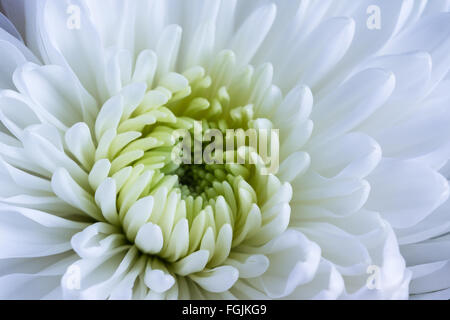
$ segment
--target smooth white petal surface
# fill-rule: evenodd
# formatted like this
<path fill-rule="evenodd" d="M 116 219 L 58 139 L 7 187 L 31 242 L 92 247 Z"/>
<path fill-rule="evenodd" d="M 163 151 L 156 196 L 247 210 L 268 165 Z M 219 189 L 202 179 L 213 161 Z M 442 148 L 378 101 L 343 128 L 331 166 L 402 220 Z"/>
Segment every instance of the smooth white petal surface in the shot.
<path fill-rule="evenodd" d="M 110 0 L 0 0 L 0 237 L 0 298 L 89 299 L 372 299 L 449 298 L 449 173 L 450 1 L 363 1 L 202 0 L 132 1 Z M 172 157 L 178 141 L 175 131 L 183 128 L 194 134 L 200 128 L 278 130 L 279 150 L 276 172 L 262 173 L 262 160 L 254 164 L 176 164 Z M 258 158 L 257 150 L 232 146 L 228 153 Z M 380 271 L 379 290 L 372 290 L 368 281 L 373 266 Z M 373 18 L 378 8 L 381 15 L 380 27 Z"/>

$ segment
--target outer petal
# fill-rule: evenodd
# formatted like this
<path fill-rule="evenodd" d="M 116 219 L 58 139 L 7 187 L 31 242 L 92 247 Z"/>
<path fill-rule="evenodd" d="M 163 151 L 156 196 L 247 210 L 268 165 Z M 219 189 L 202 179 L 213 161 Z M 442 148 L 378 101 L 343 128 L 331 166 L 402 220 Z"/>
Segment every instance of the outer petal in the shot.
<path fill-rule="evenodd" d="M 309 282 L 313 277 L 318 267 L 320 259 L 320 248 L 315 243 L 310 241 L 300 232 L 293 230 L 289 230 L 284 233 L 260 248 L 242 247 L 238 251 L 260 254 L 264 254 L 269 259 L 270 263 L 269 267 L 263 275 L 257 278 L 248 279 L 249 283 L 265 294 L 272 298 L 280 298 L 285 297 L 292 293 L 297 287 Z"/>

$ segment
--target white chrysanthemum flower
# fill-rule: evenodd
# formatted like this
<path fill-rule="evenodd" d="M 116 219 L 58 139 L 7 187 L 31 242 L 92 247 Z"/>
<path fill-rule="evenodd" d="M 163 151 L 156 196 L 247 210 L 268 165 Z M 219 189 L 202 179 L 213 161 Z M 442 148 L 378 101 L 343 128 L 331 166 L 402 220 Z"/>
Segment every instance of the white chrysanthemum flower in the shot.
<path fill-rule="evenodd" d="M 156 0 L 1 0 L 0 44 L 0 298 L 187 299 L 257 299 L 276 298 L 299 299 L 397 299 L 412 296 L 450 298 L 450 212 L 447 162 L 450 157 L 450 76 L 450 28 L 449 1 L 380 1 L 322 0 L 318 1 Z M 179 129 L 193 130 L 198 120 L 204 128 L 233 129 L 279 129 L 280 167 L 276 173 L 262 174 L 260 165 L 244 164 L 178 165 L 170 156 L 177 142 L 173 133 Z"/>

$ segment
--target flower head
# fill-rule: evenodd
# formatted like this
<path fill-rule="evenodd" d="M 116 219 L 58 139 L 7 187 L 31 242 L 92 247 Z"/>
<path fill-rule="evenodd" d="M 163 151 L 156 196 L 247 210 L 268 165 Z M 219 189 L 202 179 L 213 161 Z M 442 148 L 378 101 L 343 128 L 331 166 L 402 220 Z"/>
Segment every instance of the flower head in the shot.
<path fill-rule="evenodd" d="M 9 19 L 0 15 L 0 89 L 0 266 L 0 297 L 39 298 L 128 299 L 406 298 L 409 294 L 446 289 L 446 285 L 424 285 L 422 277 L 436 279 L 448 263 L 446 252 L 450 218 L 447 211 L 448 183 L 440 172 L 450 157 L 448 97 L 450 22 L 446 7 L 420 6 L 408 1 L 385 1 L 374 7 L 367 2 L 247 1 L 184 1 L 62 0 L 4 1 L 0 2 Z M 431 246 L 436 258 L 424 259 L 422 247 Z M 407 269 L 407 265 L 432 264 Z"/>

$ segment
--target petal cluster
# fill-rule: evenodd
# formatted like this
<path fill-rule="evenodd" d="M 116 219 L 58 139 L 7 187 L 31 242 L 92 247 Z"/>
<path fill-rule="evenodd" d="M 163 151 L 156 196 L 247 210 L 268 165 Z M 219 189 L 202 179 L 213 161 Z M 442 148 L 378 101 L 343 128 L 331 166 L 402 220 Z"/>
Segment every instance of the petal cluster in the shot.
<path fill-rule="evenodd" d="M 381 15 L 381 28 L 372 30 L 367 23 L 373 1 L 251 1 L 229 0 L 157 1 L 88 0 L 0 0 L 0 42 L 0 298 L 165 299 L 363 299 L 448 298 L 449 233 L 449 97 L 450 1 L 381 1 L 376 5 Z M 230 129 L 277 129 L 279 134 L 279 170 L 266 174 L 261 163 L 179 164 L 171 158 L 179 140 L 178 129 L 194 134 L 200 122 L 201 129 L 216 129 L 223 133 Z M 255 150 L 231 148 L 226 154 L 259 158 Z"/>

